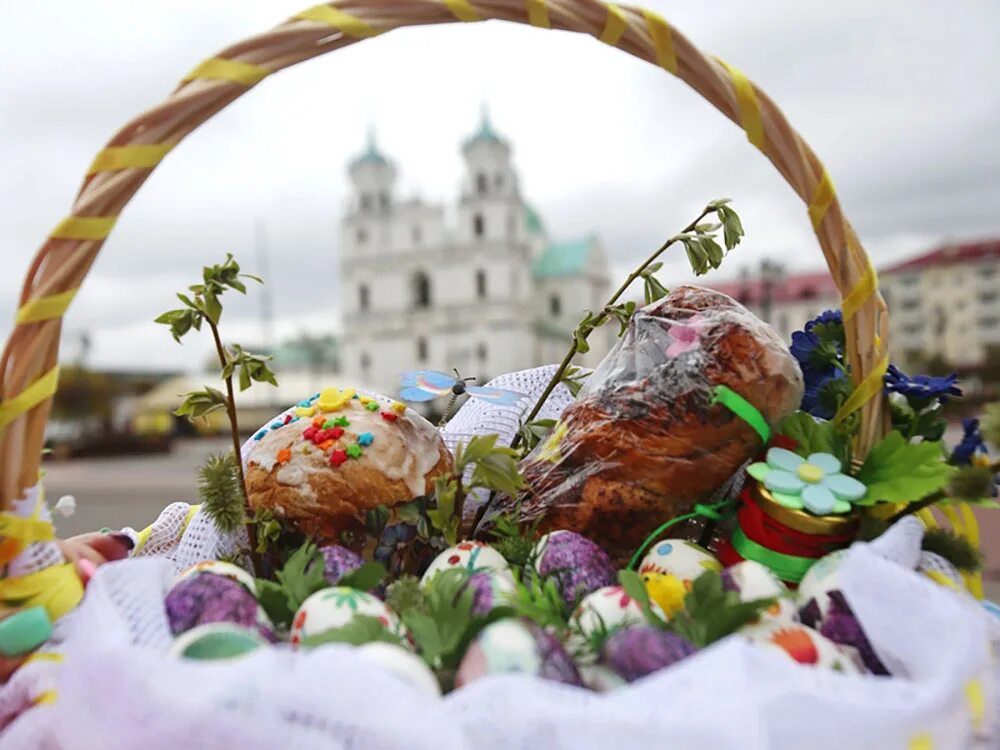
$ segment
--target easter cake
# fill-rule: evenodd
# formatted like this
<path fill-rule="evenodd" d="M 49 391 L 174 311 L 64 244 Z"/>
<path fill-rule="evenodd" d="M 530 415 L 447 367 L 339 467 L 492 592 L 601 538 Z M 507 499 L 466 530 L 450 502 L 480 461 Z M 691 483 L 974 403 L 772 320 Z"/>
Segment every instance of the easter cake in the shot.
<path fill-rule="evenodd" d="M 257 434 L 247 457 L 246 478 L 249 504 L 254 509 L 265 509 L 321 543 L 336 542 L 357 546 L 363 538 L 366 513 L 380 505 L 390 508 L 431 492 L 434 478 L 450 469 L 453 460 L 437 429 L 415 411 L 396 401 L 364 395 L 349 389 L 329 389 L 299 403 L 293 410 Z"/>

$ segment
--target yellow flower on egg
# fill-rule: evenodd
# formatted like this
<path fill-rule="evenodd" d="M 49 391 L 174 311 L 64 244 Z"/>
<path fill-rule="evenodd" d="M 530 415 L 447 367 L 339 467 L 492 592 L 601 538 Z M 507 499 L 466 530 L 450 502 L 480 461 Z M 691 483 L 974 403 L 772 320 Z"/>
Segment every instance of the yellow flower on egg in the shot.
<path fill-rule="evenodd" d="M 684 608 L 684 599 L 689 589 L 682 580 L 673 575 L 653 572 L 647 572 L 642 575 L 645 586 L 651 600 L 655 602 L 664 612 L 669 617 Z"/>

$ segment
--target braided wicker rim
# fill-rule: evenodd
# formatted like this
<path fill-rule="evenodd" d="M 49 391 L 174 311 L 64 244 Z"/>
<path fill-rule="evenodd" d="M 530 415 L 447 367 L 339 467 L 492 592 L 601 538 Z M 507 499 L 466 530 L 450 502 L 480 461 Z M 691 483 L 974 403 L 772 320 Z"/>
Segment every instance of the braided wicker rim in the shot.
<path fill-rule="evenodd" d="M 641 9 L 585 0 L 341 0 L 312 8 L 266 32 L 236 43 L 197 68 L 160 104 L 127 123 L 112 137 L 84 180 L 73 204 L 69 230 L 63 222 L 43 244 L 29 267 L 20 298 L 21 310 L 34 305 L 35 314 L 20 316 L 0 359 L 0 389 L 8 416 L 0 412 L 0 504 L 4 508 L 37 480 L 45 425 L 51 406 L 51 389 L 44 389 L 44 398 L 16 398 L 56 368 L 63 311 L 91 267 L 116 217 L 171 147 L 266 76 L 277 71 L 392 29 L 408 26 L 496 19 L 587 34 L 677 75 L 727 117 L 743 127 L 750 141 L 763 152 L 807 206 L 833 280 L 844 298 L 847 356 L 856 382 L 868 386 L 863 404 L 859 403 L 861 426 L 856 452 L 863 457 L 885 430 L 880 367 L 884 369 L 888 338 L 887 308 L 876 288 L 869 259 L 844 215 L 824 166 L 770 98 L 729 65 L 704 54 L 656 14 Z M 118 160 L 122 147 L 147 146 L 128 149 L 131 159 Z M 88 222 L 79 217 L 107 217 Z M 38 315 L 39 304 L 49 312 Z"/>

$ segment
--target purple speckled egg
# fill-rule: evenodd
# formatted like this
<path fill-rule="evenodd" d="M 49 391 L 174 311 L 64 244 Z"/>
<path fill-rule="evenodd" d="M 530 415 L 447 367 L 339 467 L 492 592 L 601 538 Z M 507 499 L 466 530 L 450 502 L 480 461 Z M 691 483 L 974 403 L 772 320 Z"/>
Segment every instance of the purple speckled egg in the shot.
<path fill-rule="evenodd" d="M 175 585 L 166 596 L 165 603 L 168 619 L 172 633 L 177 635 L 199 625 L 218 622 L 228 622 L 252 628 L 258 624 L 258 604 L 254 596 L 241 584 L 230 578 L 210 573 L 200 573 L 194 576 L 186 578 Z"/>
<path fill-rule="evenodd" d="M 504 595 L 514 591 L 514 584 L 505 576 L 492 574 L 488 572 L 475 572 L 469 578 L 465 585 L 473 590 L 473 601 L 472 614 L 479 616 L 484 616 L 497 607 L 505 603 Z"/>
<path fill-rule="evenodd" d="M 553 577 L 568 607 L 572 608 L 585 596 L 603 587 L 613 585 L 617 582 L 617 572 L 607 553 L 596 544 L 582 535 L 570 531 L 560 530 L 546 535 L 539 540 L 535 550 L 535 567 L 539 574 Z"/>
<path fill-rule="evenodd" d="M 600 652 L 601 662 L 629 683 L 661 669 L 668 667 L 686 658 L 697 651 L 696 647 L 681 636 L 647 625 L 634 625 L 615 632 L 606 640 Z"/>
<path fill-rule="evenodd" d="M 340 545 L 323 546 L 320 550 L 324 560 L 324 577 L 331 586 L 336 586 L 343 577 L 362 566 L 363 560 L 358 554 Z"/>
<path fill-rule="evenodd" d="M 509 673 L 518 673 L 536 675 L 545 679 L 580 686 L 582 682 L 577 666 L 558 638 L 548 633 L 530 621 L 514 619 L 506 619 L 495 622 L 483 629 L 465 653 L 456 676 L 456 688 L 487 675 Z"/>

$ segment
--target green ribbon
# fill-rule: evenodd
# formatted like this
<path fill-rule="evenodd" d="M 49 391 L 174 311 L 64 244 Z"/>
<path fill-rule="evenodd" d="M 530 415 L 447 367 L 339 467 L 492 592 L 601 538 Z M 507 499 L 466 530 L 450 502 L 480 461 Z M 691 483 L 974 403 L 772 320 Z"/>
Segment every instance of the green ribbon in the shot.
<path fill-rule="evenodd" d="M 712 403 L 718 403 L 724 406 L 752 427 L 760 436 L 764 444 L 768 443 L 771 433 L 771 429 L 761 412 L 748 401 L 725 385 L 717 385 L 714 389 Z"/>
<path fill-rule="evenodd" d="M 724 500 L 712 505 L 696 504 L 692 512 L 674 518 L 662 524 L 650 534 L 647 537 L 633 555 L 628 564 L 627 569 L 634 569 L 641 558 L 643 553 L 657 538 L 661 534 L 673 525 L 686 520 L 700 516 L 715 521 L 719 521 L 731 514 L 735 510 L 736 504 L 733 500 Z"/>
<path fill-rule="evenodd" d="M 771 550 L 746 537 L 741 527 L 737 525 L 732 534 L 730 541 L 735 551 L 743 558 L 761 563 L 770 569 L 781 579 L 790 582 L 799 583 L 812 565 L 817 561 L 813 558 L 790 555 Z"/>

